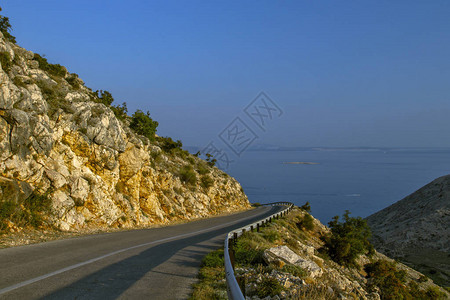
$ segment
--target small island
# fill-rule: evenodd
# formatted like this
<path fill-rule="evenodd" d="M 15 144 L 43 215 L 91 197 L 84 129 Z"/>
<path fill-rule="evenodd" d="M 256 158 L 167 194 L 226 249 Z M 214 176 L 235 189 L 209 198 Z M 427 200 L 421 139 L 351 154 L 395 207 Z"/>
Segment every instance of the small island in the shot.
<path fill-rule="evenodd" d="M 313 162 L 283 162 L 283 164 L 294 164 L 309 165 L 317 165 L 321 163 Z"/>

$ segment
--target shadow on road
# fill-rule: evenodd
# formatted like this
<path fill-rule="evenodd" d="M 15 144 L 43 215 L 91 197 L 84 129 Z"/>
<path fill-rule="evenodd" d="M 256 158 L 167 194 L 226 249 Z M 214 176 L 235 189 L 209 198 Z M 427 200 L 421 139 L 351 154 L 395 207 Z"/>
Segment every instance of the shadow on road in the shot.
<path fill-rule="evenodd" d="M 223 240 L 215 237 L 225 234 L 231 230 L 230 227 L 238 228 L 263 217 L 258 216 L 252 219 L 241 222 L 235 225 L 205 233 L 160 244 L 147 249 L 134 256 L 128 258 L 108 266 L 85 277 L 69 285 L 41 298 L 43 299 L 116 299 L 146 275 L 149 279 L 145 281 L 147 283 L 145 293 L 154 296 L 156 300 L 161 298 L 156 296 L 165 293 L 169 293 L 166 288 L 173 289 L 177 287 L 176 281 L 183 277 L 188 277 L 182 273 L 183 268 L 199 268 L 202 258 L 209 252 L 222 246 Z M 185 256 L 187 259 L 177 259 L 175 263 L 179 270 L 175 267 L 169 271 L 159 270 L 159 266 L 167 261 L 177 253 L 179 257 Z M 166 276 L 163 282 L 158 282 L 162 280 L 152 280 L 153 275 L 157 277 Z M 195 250 L 183 249 L 190 246 L 195 246 Z"/>

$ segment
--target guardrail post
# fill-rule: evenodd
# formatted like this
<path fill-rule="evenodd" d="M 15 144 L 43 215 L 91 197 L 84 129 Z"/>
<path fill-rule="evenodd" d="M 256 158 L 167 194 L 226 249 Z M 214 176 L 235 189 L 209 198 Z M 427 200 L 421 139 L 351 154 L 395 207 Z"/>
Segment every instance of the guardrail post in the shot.
<path fill-rule="evenodd" d="M 261 231 L 260 230 L 260 226 L 258 222 L 257 224 L 257 232 Z"/>
<path fill-rule="evenodd" d="M 254 228 L 252 224 L 250 227 L 250 231 L 252 232 Z"/>

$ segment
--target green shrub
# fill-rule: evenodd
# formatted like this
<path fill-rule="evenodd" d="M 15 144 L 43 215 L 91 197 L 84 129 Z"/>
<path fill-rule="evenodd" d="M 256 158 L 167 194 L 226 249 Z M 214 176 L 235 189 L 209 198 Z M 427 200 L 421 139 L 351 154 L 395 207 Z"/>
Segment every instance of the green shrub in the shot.
<path fill-rule="evenodd" d="M 314 220 L 312 216 L 310 214 L 306 213 L 300 221 L 300 222 L 297 223 L 297 227 L 300 229 L 304 228 L 302 229 L 310 230 L 310 231 L 314 229 Z"/>
<path fill-rule="evenodd" d="M 180 170 L 178 174 L 180 178 L 183 182 L 187 184 L 194 185 L 197 183 L 197 176 L 191 165 L 184 165 Z"/>
<path fill-rule="evenodd" d="M 274 296 L 280 294 L 284 289 L 284 287 L 279 283 L 277 279 L 269 277 L 264 277 L 261 282 L 258 286 L 257 295 L 258 297 L 263 298 L 269 296 L 273 297 Z"/>
<path fill-rule="evenodd" d="M 202 177 L 201 175 L 201 186 L 206 189 L 207 189 L 213 185 L 214 181 L 211 177 L 212 176 L 207 175 L 203 175 Z"/>
<path fill-rule="evenodd" d="M 154 140 L 155 139 L 156 129 L 158 125 L 158 122 L 152 120 L 148 111 L 145 115 L 141 110 L 137 110 L 133 115 L 131 119 L 131 122 L 129 126 L 132 129 L 138 134 L 142 135 L 150 139 L 150 140 Z"/>
<path fill-rule="evenodd" d="M 126 102 L 123 102 L 122 105 L 112 105 L 111 108 L 117 118 L 121 120 L 124 120 L 128 118 L 128 114 L 127 116 L 128 111 Z"/>
<path fill-rule="evenodd" d="M 174 141 L 169 137 L 158 137 L 157 140 L 162 150 L 168 153 L 169 153 L 176 149 L 181 149 L 182 147 L 182 143 L 180 140 Z"/>
<path fill-rule="evenodd" d="M 331 230 L 331 235 L 323 236 L 322 239 L 325 244 L 325 249 L 330 257 L 336 262 L 342 265 L 351 266 L 356 266 L 356 258 L 361 254 L 367 253 L 371 254 L 374 252 L 373 248 L 368 239 L 371 237 L 371 231 L 366 221 L 360 217 L 354 218 L 349 216 L 350 212 L 347 210 L 343 216 L 344 222 L 339 222 L 339 216 L 335 216 L 332 221 L 329 222 L 329 226 Z"/>
<path fill-rule="evenodd" d="M 81 87 L 80 83 L 78 79 L 78 75 L 74 73 L 71 74 L 66 78 L 65 79 L 73 88 L 77 90 L 81 88 Z"/>
<path fill-rule="evenodd" d="M 223 249 L 219 249 L 219 250 L 211 252 L 204 257 L 202 261 L 202 268 L 203 266 L 210 267 L 220 267 L 224 266 L 224 251 Z"/>
<path fill-rule="evenodd" d="M 202 163 L 198 163 L 196 167 L 197 171 L 200 175 L 204 175 L 209 173 L 210 171 L 210 169 L 206 166 L 204 162 L 200 162 Z"/>
<path fill-rule="evenodd" d="M 300 209 L 304 210 L 309 213 L 310 211 L 311 213 L 311 208 L 309 202 L 307 202 L 302 206 L 301 205 Z"/>
<path fill-rule="evenodd" d="M 406 271 L 398 271 L 395 266 L 395 263 L 384 260 L 381 260 L 374 263 L 369 264 L 365 266 L 365 270 L 367 273 L 369 278 L 371 278 L 371 284 L 376 286 L 381 290 L 381 299 L 402 299 L 407 296 L 408 293 L 405 285 L 406 279 Z"/>
<path fill-rule="evenodd" d="M 52 64 L 47 61 L 47 59 L 36 53 L 34 55 L 34 60 L 38 61 L 40 69 L 41 69 L 56 77 L 63 77 L 65 76 L 67 72 L 66 68 L 58 64 Z"/>
<path fill-rule="evenodd" d="M 0 30 L 4 36 L 7 40 L 13 43 L 16 43 L 16 39 L 12 34 L 11 36 L 10 32 L 12 29 L 11 24 L 10 26 L 9 18 L 4 16 L 1 16 L 0 14 Z M 0 6 L 0 11 L 2 11 L 1 7 Z"/>
<path fill-rule="evenodd" d="M 0 52 L 0 61 L 2 69 L 6 72 L 10 72 L 9 71 L 12 66 L 12 63 L 10 54 L 7 52 Z"/>
<path fill-rule="evenodd" d="M 214 159 L 212 154 L 208 153 L 206 153 L 206 158 L 207 156 L 206 160 L 208 165 L 212 167 L 214 166 L 217 161 L 218 160 Z"/>
<path fill-rule="evenodd" d="M 107 106 L 109 106 L 113 103 L 114 99 L 111 93 L 107 91 L 100 90 L 99 92 L 98 90 L 94 93 L 96 94 L 98 98 L 98 102 L 102 103 Z"/>

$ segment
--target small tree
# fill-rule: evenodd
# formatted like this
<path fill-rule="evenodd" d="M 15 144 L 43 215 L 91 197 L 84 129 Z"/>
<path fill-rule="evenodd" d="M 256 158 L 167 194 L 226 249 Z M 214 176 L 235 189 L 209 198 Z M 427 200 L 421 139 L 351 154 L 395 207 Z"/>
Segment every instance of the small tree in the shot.
<path fill-rule="evenodd" d="M 183 144 L 182 143 L 180 140 L 175 141 L 174 142 L 172 138 L 168 137 L 159 137 L 158 139 L 160 147 L 162 148 L 162 150 L 168 153 L 173 151 L 176 149 L 182 149 Z"/>
<path fill-rule="evenodd" d="M 331 235 L 322 237 L 322 239 L 325 243 L 325 248 L 332 259 L 342 265 L 351 265 L 355 266 L 356 258 L 361 254 L 367 253 L 372 254 L 374 250 L 368 239 L 371 237 L 371 231 L 366 221 L 360 217 L 354 218 L 350 216 L 350 212 L 347 210 L 343 216 L 344 222 L 339 222 L 339 216 L 335 216 L 332 221 L 329 222 L 329 226 L 331 230 Z"/>
<path fill-rule="evenodd" d="M 126 102 L 123 102 L 122 105 L 112 105 L 111 108 L 117 118 L 121 120 L 124 120 L 129 116 L 127 115 L 128 111 Z"/>
<path fill-rule="evenodd" d="M 132 129 L 138 134 L 145 136 L 151 140 L 154 140 L 156 132 L 156 129 L 158 125 L 158 122 L 151 119 L 150 114 L 147 110 L 146 114 L 140 110 L 138 110 L 133 114 L 130 125 L 131 130 Z"/>
<path fill-rule="evenodd" d="M 302 206 L 300 207 L 301 209 L 306 211 L 307 212 L 311 212 L 311 208 L 309 202 L 307 202 Z"/>
<path fill-rule="evenodd" d="M 101 103 L 106 104 L 104 105 L 109 106 L 113 103 L 114 99 L 111 93 L 107 91 L 100 90 L 99 92 L 97 89 L 96 93 Z"/>
<path fill-rule="evenodd" d="M 4 16 L 0 15 L 0 30 L 6 39 L 13 43 L 16 43 L 16 38 L 10 34 L 10 32 L 12 29 L 11 25 L 9 21 L 9 18 Z M 0 11 L 2 11 L 2 9 L 0 6 Z"/>
<path fill-rule="evenodd" d="M 217 161 L 218 160 L 214 159 L 212 154 L 208 153 L 206 153 L 206 158 L 207 156 L 206 160 L 208 165 L 212 167 L 214 166 Z"/>

